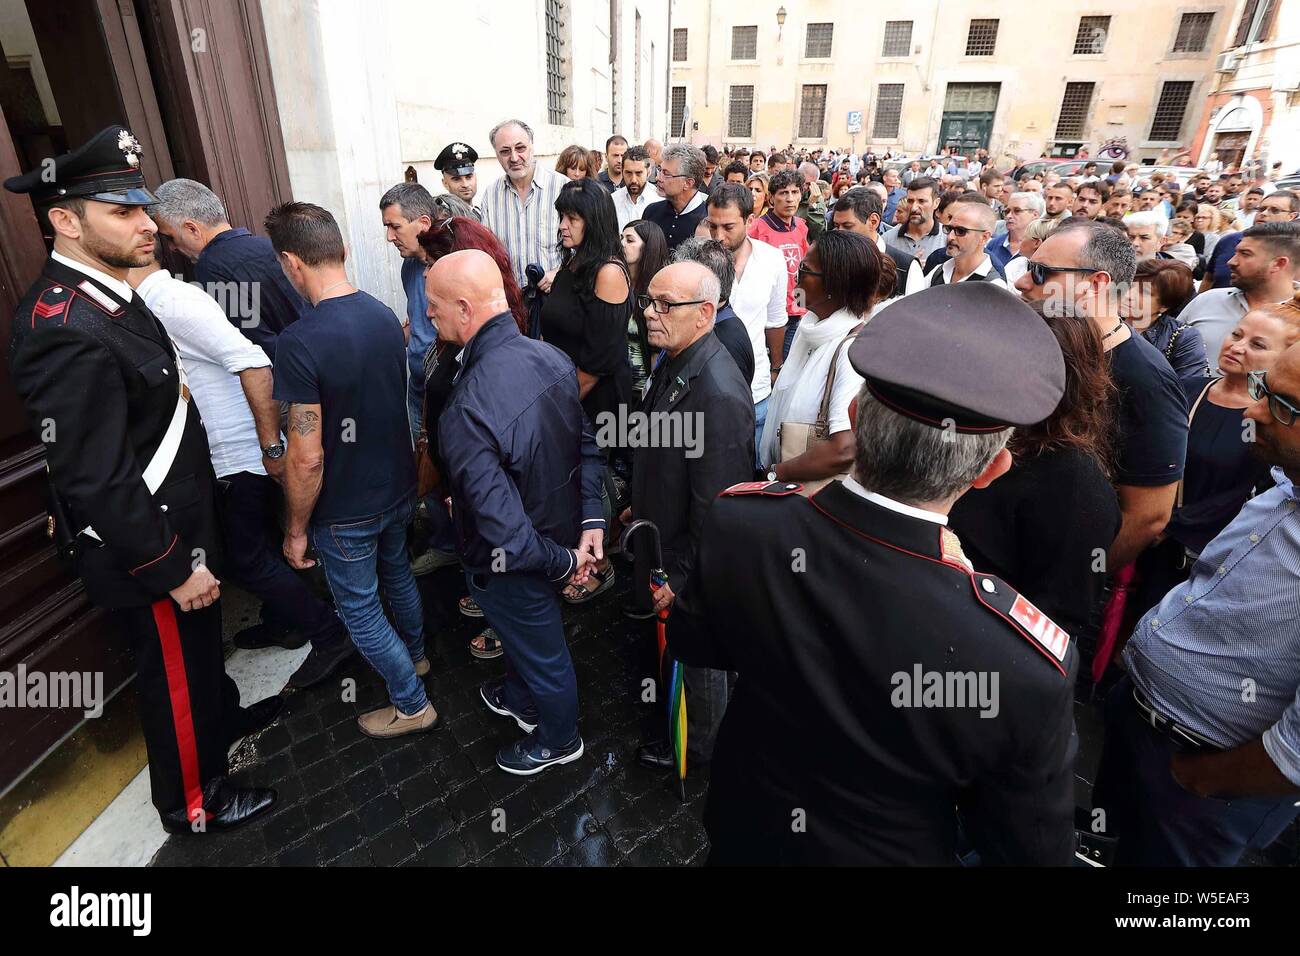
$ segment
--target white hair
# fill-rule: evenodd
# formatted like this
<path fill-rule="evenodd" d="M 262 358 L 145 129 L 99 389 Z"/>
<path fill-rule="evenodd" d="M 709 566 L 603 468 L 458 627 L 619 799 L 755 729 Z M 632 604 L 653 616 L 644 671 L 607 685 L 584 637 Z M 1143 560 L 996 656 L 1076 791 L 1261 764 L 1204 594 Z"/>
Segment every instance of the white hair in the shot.
<path fill-rule="evenodd" d="M 159 202 L 146 209 L 155 221 L 160 220 L 173 225 L 178 225 L 188 219 L 205 226 L 217 226 L 228 221 L 227 213 L 219 197 L 207 186 L 194 180 L 178 178 L 163 183 L 156 188 L 155 194 Z"/>
<path fill-rule="evenodd" d="M 1034 212 L 1035 218 L 1041 218 L 1045 213 L 1045 201 L 1041 193 L 1028 191 L 1016 192 L 1011 195 L 1010 202 L 1017 202 L 1027 206 Z"/>
<path fill-rule="evenodd" d="M 1135 227 L 1139 228 L 1150 227 L 1154 229 L 1157 235 L 1161 237 L 1165 236 L 1168 230 L 1168 221 L 1162 212 L 1158 210 L 1149 210 L 1130 214 L 1124 218 L 1125 227 L 1130 229 Z"/>

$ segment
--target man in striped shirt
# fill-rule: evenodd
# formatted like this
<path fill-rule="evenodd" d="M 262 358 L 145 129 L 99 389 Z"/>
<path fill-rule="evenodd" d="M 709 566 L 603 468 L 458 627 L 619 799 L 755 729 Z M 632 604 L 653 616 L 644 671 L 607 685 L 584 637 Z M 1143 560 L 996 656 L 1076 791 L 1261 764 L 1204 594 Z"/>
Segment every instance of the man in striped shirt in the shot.
<path fill-rule="evenodd" d="M 558 243 L 558 216 L 554 203 L 567 177 L 548 169 L 538 168 L 533 151 L 533 130 L 521 120 L 511 119 L 498 124 L 490 131 L 490 140 L 505 175 L 485 188 L 481 197 L 482 221 L 501 241 L 509 256 L 516 280 L 522 289 L 527 287 L 526 267 L 534 262 L 546 271 L 540 287 L 544 292 L 549 290 L 560 263 Z"/>

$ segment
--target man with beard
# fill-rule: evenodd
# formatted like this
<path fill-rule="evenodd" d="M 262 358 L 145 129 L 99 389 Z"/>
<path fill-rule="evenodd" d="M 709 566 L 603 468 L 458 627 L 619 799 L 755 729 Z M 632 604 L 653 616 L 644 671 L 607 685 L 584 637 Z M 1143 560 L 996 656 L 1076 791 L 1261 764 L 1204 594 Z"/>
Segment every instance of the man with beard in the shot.
<path fill-rule="evenodd" d="M 649 154 L 644 147 L 636 146 L 627 150 L 621 159 L 622 177 L 622 186 L 615 190 L 611 197 L 615 208 L 618 225 L 620 231 L 630 222 L 641 219 L 645 210 L 656 199 L 646 190 L 650 164 Z"/>
<path fill-rule="evenodd" d="M 532 128 L 521 120 L 511 119 L 498 124 L 490 130 L 489 138 L 505 175 L 486 188 L 481 199 L 482 222 L 495 234 L 507 251 L 515 278 L 521 289 L 528 286 L 527 265 L 539 264 L 545 272 L 538 285 L 542 292 L 548 292 L 560 265 L 560 255 L 556 240 L 559 223 L 554 201 L 568 178 L 550 169 L 537 166 Z"/>
<path fill-rule="evenodd" d="M 1006 283 L 984 247 L 990 241 L 995 217 L 991 207 L 981 194 L 972 191 L 964 194 L 951 204 L 951 215 L 947 229 L 946 258 L 940 263 L 932 267 L 921 285 L 910 288 L 909 292 L 940 285 L 971 281 L 985 281 L 1006 289 Z"/>
<path fill-rule="evenodd" d="M 923 263 L 931 253 L 945 248 L 946 240 L 941 225 L 934 214 L 938 199 L 938 182 L 931 177 L 922 177 L 914 180 L 907 189 L 905 202 L 906 220 L 890 229 L 883 235 L 887 244 L 913 256 Z M 885 213 L 888 221 L 890 210 L 887 205 Z"/>
<path fill-rule="evenodd" d="M 470 146 L 462 142 L 456 142 L 445 147 L 435 160 L 435 169 L 441 173 L 444 189 L 450 194 L 458 197 L 473 208 L 478 189 L 476 172 L 477 152 Z"/>
<path fill-rule="evenodd" d="M 1187 581 L 1178 585 L 1139 622 L 1125 648 L 1126 674 L 1106 697 L 1106 740 L 1092 803 L 1106 812 L 1107 831 L 1119 839 L 1115 864 L 1149 866 L 1234 866 L 1248 848 L 1266 848 L 1300 813 L 1300 631 L 1295 626 L 1295 579 L 1300 570 L 1300 514 L 1296 484 L 1300 477 L 1300 345 L 1293 345 L 1266 371 L 1251 372 L 1248 387 L 1252 401 L 1243 418 L 1255 430 L 1251 451 L 1273 467 L 1274 487 L 1247 502 L 1238 516 L 1202 551 Z M 1300 319 L 1294 300 L 1270 310 Z"/>
<path fill-rule="evenodd" d="M 128 271 L 153 261 L 157 227 L 144 208 L 157 202 L 139 172 L 141 147 L 127 129 L 113 125 L 85 145 L 4 184 L 9 191 L 28 194 L 54 234 L 54 250 L 17 309 L 10 351 L 11 379 L 44 446 L 52 487 L 51 530 L 61 553 L 73 562 L 90 598 L 134 646 L 141 719 L 147 749 L 153 802 L 167 831 L 186 834 L 231 829 L 268 810 L 277 799 L 274 790 L 236 786 L 228 780 L 227 750 L 236 739 L 269 725 L 282 707 L 278 696 L 240 710 L 238 688 L 224 671 L 221 640 L 220 583 L 209 566 L 219 567 L 221 547 L 209 445 L 174 348 L 163 327 L 126 282 Z"/>

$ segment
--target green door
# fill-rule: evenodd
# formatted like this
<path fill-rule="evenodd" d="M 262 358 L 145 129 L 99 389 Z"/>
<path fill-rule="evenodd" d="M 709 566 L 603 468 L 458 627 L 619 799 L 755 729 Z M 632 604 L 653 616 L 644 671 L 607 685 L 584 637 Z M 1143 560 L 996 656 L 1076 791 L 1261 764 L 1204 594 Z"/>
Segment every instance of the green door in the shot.
<path fill-rule="evenodd" d="M 959 150 L 964 154 L 970 154 L 981 148 L 988 149 L 1000 91 L 1000 83 L 951 83 L 947 86 L 944 109 L 936 152 L 946 146 Z"/>

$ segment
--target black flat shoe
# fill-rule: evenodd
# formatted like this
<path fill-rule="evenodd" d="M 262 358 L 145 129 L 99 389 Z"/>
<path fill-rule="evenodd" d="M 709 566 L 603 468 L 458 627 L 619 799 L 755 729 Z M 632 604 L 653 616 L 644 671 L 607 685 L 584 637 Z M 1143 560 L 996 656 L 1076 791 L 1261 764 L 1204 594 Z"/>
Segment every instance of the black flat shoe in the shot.
<path fill-rule="evenodd" d="M 300 690 L 319 684 L 330 677 L 338 667 L 357 652 L 349 637 L 345 637 L 337 648 L 324 653 L 314 646 L 297 670 L 289 677 L 288 686 Z"/>
<path fill-rule="evenodd" d="M 637 758 L 639 764 L 650 769 L 661 770 L 675 769 L 676 762 L 670 745 L 665 741 L 659 741 L 638 747 Z"/>
<path fill-rule="evenodd" d="M 236 740 L 256 733 L 271 725 L 279 716 L 284 706 L 283 697 L 277 694 L 263 699 L 252 704 L 247 707 L 241 708 L 236 719 Z"/>
<path fill-rule="evenodd" d="M 189 819 L 187 811 L 183 810 L 161 815 L 161 822 L 167 832 L 178 835 L 198 835 L 232 830 L 262 814 L 275 804 L 278 795 L 273 788 L 243 788 L 232 785 L 226 777 L 211 780 L 204 789 L 203 814 L 193 821 Z"/>
<path fill-rule="evenodd" d="M 236 633 L 233 639 L 234 646 L 241 649 L 262 649 L 270 647 L 278 647 L 291 650 L 301 648 L 307 641 L 305 635 L 294 629 L 264 622 L 259 622 Z"/>

